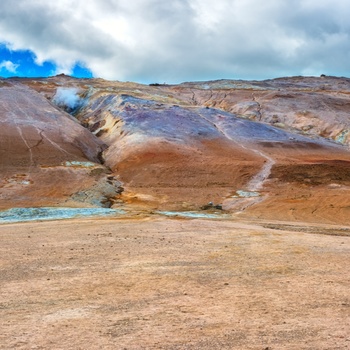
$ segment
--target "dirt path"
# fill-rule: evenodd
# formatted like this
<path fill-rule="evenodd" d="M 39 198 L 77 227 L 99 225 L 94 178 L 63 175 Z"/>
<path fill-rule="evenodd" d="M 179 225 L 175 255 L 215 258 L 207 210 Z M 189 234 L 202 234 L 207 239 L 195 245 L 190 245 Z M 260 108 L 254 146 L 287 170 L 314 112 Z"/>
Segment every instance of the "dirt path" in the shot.
<path fill-rule="evenodd" d="M 265 200 L 269 195 L 266 193 L 262 195 L 258 192 L 263 188 L 265 183 L 270 175 L 272 168 L 276 161 L 262 152 L 255 149 L 251 150 L 267 160 L 259 172 L 248 182 L 244 191 L 237 191 L 240 197 L 234 196 L 226 199 L 223 203 L 223 208 L 237 214 L 244 212 L 247 209 Z M 247 149 L 243 144 L 241 147 Z"/>
<path fill-rule="evenodd" d="M 264 185 L 264 184 L 270 175 L 271 174 L 271 170 L 274 164 L 275 164 L 275 160 L 264 153 L 258 150 L 254 150 L 252 151 L 260 155 L 261 157 L 266 159 L 266 161 L 260 172 L 255 175 L 249 182 L 247 185 L 247 189 L 250 191 L 258 191 L 262 189 Z"/>
<path fill-rule="evenodd" d="M 267 227 L 241 222 L 205 220 L 145 219 L 139 220 L 80 220 L 4 225 L 0 227 L 0 349 L 129 349 L 202 349 L 279 349 L 348 349 L 350 345 L 350 293 L 350 276 L 348 267 L 350 252 L 350 236 L 326 236 L 328 227 L 312 227 L 312 233 L 305 233 L 309 225 L 301 223 L 297 226 L 274 223 Z"/>

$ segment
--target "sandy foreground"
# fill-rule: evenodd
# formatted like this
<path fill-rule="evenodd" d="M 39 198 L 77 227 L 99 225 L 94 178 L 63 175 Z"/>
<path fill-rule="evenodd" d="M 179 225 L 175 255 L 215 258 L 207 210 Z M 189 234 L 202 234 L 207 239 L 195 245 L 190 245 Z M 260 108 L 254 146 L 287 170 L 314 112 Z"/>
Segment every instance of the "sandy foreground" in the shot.
<path fill-rule="evenodd" d="M 90 219 L 0 225 L 0 349 L 247 349 L 350 349 L 350 227 L 230 220 L 174 219 L 157 217 L 136 219 Z"/>

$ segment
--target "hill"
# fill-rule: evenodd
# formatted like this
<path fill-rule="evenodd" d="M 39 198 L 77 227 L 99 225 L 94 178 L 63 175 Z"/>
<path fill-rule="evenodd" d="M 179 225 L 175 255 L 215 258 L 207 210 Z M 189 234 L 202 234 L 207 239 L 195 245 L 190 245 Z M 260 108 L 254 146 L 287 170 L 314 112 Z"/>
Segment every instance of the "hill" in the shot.
<path fill-rule="evenodd" d="M 350 79 L 330 77 L 295 77 L 261 81 L 239 81 L 227 80 L 185 83 L 177 85 L 154 84 L 150 86 L 133 83 L 112 82 L 99 79 L 77 79 L 62 75 L 45 79 L 8 79 L 0 81 L 0 144 L 1 160 L 0 183 L 1 189 L 0 208 L 39 206 L 97 206 L 121 208 L 131 211 L 193 211 L 226 213 L 254 218 L 348 224 L 350 215 L 350 96 Z"/>

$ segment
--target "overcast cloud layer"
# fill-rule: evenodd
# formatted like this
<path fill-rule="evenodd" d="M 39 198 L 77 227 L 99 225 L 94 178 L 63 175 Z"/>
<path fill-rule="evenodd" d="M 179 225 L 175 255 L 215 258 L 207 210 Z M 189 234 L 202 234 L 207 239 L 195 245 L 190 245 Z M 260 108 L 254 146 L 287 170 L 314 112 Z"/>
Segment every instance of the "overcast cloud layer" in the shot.
<path fill-rule="evenodd" d="M 116 80 L 128 80 L 148 83 L 155 82 L 175 82 L 227 78 L 262 79 L 290 75 L 350 75 L 350 8 L 348 0 L 135 0 L 15 0 L 0 0 L 0 41 L 13 49 L 30 49 L 37 55 L 37 64 L 51 59 L 57 66 L 57 72 L 69 73 L 76 61 L 82 62 L 98 77 Z"/>

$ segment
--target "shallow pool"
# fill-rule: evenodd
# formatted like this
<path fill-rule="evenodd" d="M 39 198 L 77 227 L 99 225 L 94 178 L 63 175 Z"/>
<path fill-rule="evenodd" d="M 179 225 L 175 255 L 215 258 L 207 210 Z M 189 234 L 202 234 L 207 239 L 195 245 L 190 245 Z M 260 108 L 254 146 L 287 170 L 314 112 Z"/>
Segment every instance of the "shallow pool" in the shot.
<path fill-rule="evenodd" d="M 206 213 L 187 211 L 156 211 L 155 214 L 164 215 L 164 216 L 173 217 L 197 218 L 198 218 L 219 219 L 232 217 L 228 214 L 214 213 Z"/>
<path fill-rule="evenodd" d="M 126 213 L 122 210 L 113 209 L 105 208 L 74 208 L 52 207 L 38 207 L 36 208 L 13 208 L 6 210 L 0 211 L 0 223 L 6 223 L 23 222 L 43 220 L 56 220 L 76 218 L 83 217 L 94 217 L 99 216 L 101 217 L 122 215 Z"/>

